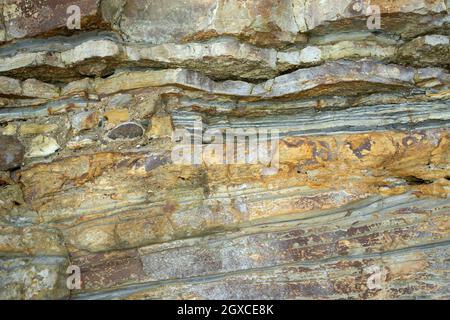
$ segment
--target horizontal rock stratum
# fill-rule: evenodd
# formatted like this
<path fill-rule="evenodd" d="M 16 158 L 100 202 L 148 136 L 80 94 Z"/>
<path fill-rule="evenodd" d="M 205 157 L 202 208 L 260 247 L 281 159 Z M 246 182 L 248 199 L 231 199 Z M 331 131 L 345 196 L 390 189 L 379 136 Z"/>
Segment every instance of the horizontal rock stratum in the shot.
<path fill-rule="evenodd" d="M 450 2 L 445 0 L 371 1 L 362 0 L 204 1 L 96 0 L 49 1 L 7 0 L 0 3 L 0 299 L 450 299 L 450 215 Z M 80 270 L 81 286 L 69 287 L 66 280 L 74 266 Z M 259 152 L 276 138 L 272 154 L 264 156 Z M 174 150 L 193 152 L 183 163 Z M 80 28 L 69 28 L 74 18 L 79 19 Z M 256 154 L 251 141 L 258 141 Z"/>

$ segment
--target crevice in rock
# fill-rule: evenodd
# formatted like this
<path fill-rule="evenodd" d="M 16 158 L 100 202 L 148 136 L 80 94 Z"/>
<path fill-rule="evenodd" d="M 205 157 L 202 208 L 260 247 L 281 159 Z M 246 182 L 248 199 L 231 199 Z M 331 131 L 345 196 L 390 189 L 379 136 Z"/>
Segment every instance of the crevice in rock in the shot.
<path fill-rule="evenodd" d="M 427 180 L 419 178 L 415 176 L 406 176 L 408 177 L 404 177 L 404 178 L 409 185 L 424 185 L 431 184 L 434 182 L 431 180 Z"/>

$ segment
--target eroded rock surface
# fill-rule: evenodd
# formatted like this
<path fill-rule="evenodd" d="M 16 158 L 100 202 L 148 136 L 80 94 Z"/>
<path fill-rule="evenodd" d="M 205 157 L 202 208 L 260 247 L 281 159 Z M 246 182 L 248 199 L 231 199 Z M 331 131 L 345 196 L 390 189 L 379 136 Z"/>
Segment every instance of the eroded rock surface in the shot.
<path fill-rule="evenodd" d="M 21 142 L 16 138 L 12 136 L 7 136 L 3 135 L 5 136 L 0 136 L 0 143 L 1 147 L 0 154 L 0 170 L 4 171 L 16 168 L 21 166 L 24 156 L 24 148 Z"/>
<path fill-rule="evenodd" d="M 450 55 L 448 1 L 356 1 L 352 0 L 178 1 L 119 0 L 107 1 L 42 1 L 8 0 L 0 5 L 0 299 L 449 299 L 450 181 Z M 277 156 L 254 162 L 251 149 L 246 151 L 248 163 L 219 164 L 215 159 L 235 153 L 225 140 L 228 129 L 279 133 Z M 202 159 L 181 164 L 174 155 L 194 140 L 206 149 Z M 69 30 L 66 23 L 70 4 L 81 8 L 81 30 Z M 80 267 L 82 288 L 67 287 L 68 266 Z M 369 29 L 370 5 L 380 8 L 381 29 Z M 186 142 L 178 135 L 179 131 L 193 134 Z"/>

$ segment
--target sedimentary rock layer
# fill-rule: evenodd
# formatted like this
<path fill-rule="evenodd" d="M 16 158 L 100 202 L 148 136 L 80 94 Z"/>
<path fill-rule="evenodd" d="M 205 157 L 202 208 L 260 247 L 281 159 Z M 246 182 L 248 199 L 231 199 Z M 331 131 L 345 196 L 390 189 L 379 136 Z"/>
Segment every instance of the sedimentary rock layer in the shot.
<path fill-rule="evenodd" d="M 188 1 L 115 0 L 111 1 L 41 1 L 39 6 L 28 1 L 8 0 L 0 8 L 0 298 L 14 299 L 449 299 L 450 191 L 450 57 L 448 1 Z M 241 131 L 249 140 L 259 134 L 260 144 L 275 141 L 274 154 L 262 157 L 243 141 L 229 136 Z M 81 30 L 67 29 L 68 7 L 75 4 L 81 9 Z M 67 286 L 68 266 L 80 268 L 81 288 Z M 371 4 L 380 8 L 381 29 L 370 30 L 367 19 L 374 18 Z M 188 151 L 187 162 L 180 162 L 174 150 Z M 237 147 L 243 147 L 245 162 L 239 162 Z M 188 140 L 178 140 L 180 132 L 190 135 Z M 200 157 L 188 153 L 200 149 Z"/>

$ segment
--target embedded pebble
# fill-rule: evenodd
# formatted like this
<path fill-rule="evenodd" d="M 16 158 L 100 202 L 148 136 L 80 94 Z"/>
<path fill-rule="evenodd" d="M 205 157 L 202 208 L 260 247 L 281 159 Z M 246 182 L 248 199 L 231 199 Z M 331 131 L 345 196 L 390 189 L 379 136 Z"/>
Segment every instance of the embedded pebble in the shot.
<path fill-rule="evenodd" d="M 117 126 L 113 129 L 107 134 L 107 137 L 112 140 L 118 140 L 122 139 L 127 140 L 138 138 L 144 135 L 144 128 L 139 124 L 132 122 L 126 122 L 128 123 L 123 123 Z"/>

